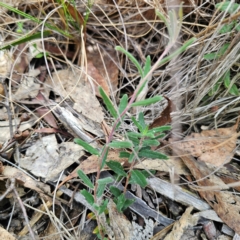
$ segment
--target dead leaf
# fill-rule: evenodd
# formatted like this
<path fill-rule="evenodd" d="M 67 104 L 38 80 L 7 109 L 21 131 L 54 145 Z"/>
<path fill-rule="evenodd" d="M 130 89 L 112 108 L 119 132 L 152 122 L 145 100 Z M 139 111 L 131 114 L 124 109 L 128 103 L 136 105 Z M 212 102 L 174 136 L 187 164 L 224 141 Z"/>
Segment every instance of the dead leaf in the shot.
<path fill-rule="evenodd" d="M 199 192 L 200 196 L 205 199 L 210 206 L 215 210 L 218 215 L 222 220 L 224 222 L 231 228 L 239 234 L 240 234 L 240 198 L 236 195 L 232 194 L 232 192 L 222 192 L 218 190 L 224 189 L 228 189 L 228 186 L 222 182 L 222 180 L 210 172 L 210 171 L 205 164 L 195 160 L 193 157 L 187 156 L 182 151 L 178 151 L 178 153 L 181 157 L 184 162 L 189 169 L 196 180 L 198 185 L 202 187 Z M 207 189 L 212 186 L 212 189 Z M 214 189 L 219 191 L 213 191 Z"/>
<path fill-rule="evenodd" d="M 10 134 L 9 121 L 0 121 L 0 143 L 2 143 L 10 139 Z M 30 128 L 35 124 L 36 118 L 32 116 L 31 117 L 28 121 L 24 122 L 21 123 L 19 128 L 18 129 L 18 130 L 23 132 L 24 131 Z M 21 121 L 21 119 L 16 117 L 12 123 L 14 129 L 17 129 L 18 126 Z"/>
<path fill-rule="evenodd" d="M 160 160 L 148 159 L 144 160 L 140 163 L 136 163 L 138 164 L 134 165 L 134 169 L 145 169 L 162 171 L 167 172 L 174 170 L 174 173 L 182 175 L 189 175 L 189 173 L 186 168 L 181 159 L 174 159 L 170 157 L 169 158 L 168 160 Z"/>
<path fill-rule="evenodd" d="M 0 226 L 0 239 L 9 240 L 15 240 L 17 239 L 10 234 L 10 233 Z"/>
<path fill-rule="evenodd" d="M 193 210 L 193 207 L 188 207 L 185 212 L 179 220 L 174 223 L 172 231 L 163 239 L 166 240 L 172 240 L 172 239 L 176 240 L 180 240 L 185 230 L 187 230 L 188 227 L 192 227 L 196 225 L 198 220 L 198 217 L 191 215 L 191 211 Z"/>
<path fill-rule="evenodd" d="M 2 79 L 3 77 L 3 79 L 9 76 L 13 61 L 11 55 L 9 51 L 5 50 L 6 51 L 0 51 L 0 75 Z"/>
<path fill-rule="evenodd" d="M 114 49 L 110 49 L 109 48 L 107 52 L 101 50 L 101 55 L 97 49 L 93 48 L 93 49 L 87 51 L 87 72 L 88 74 L 93 80 L 94 85 L 97 96 L 101 97 L 99 93 L 98 87 L 101 86 L 107 94 L 109 96 L 111 89 L 116 95 L 116 92 L 118 84 L 118 79 L 119 69 L 113 61 L 117 62 L 117 57 L 116 52 Z M 110 82 L 111 86 L 108 86 Z"/>
<path fill-rule="evenodd" d="M 41 193 L 45 194 L 46 193 L 50 193 L 50 187 L 47 185 L 41 182 L 37 182 L 35 181 L 31 178 L 21 171 L 13 167 L 7 166 L 6 166 L 2 169 L 4 170 L 0 173 L 5 177 L 10 178 L 16 178 L 18 182 L 24 186 L 24 187 L 29 188 L 36 191 L 41 194 Z"/>
<path fill-rule="evenodd" d="M 74 72 L 69 69 L 64 69 L 66 70 L 61 70 L 53 74 L 53 82 L 49 77 L 46 81 L 47 85 L 52 86 L 53 91 L 58 94 L 65 98 L 69 97 L 74 100 L 73 108 L 78 112 L 84 115 L 86 118 L 98 123 L 102 122 L 104 117 L 102 109 L 99 102 L 95 96 L 93 95 L 93 91 L 91 87 L 89 82 L 85 82 L 84 78 L 84 74 L 81 75 L 81 71 L 76 69 L 75 68 Z"/>
<path fill-rule="evenodd" d="M 236 140 L 240 133 L 236 133 L 236 126 L 228 128 L 221 128 L 214 130 L 206 130 L 199 133 L 193 133 L 185 138 L 179 143 L 173 145 L 176 147 L 187 152 L 193 156 L 198 158 L 200 160 L 215 166 L 220 166 L 227 163 L 231 161 L 236 145 Z"/>
<path fill-rule="evenodd" d="M 128 219 L 127 219 L 123 213 L 118 212 L 118 211 L 114 202 L 110 199 L 108 205 L 109 216 L 110 220 L 110 224 L 113 230 L 114 234 L 116 240 L 131 239 L 131 237 L 133 229 L 132 225 Z"/>
<path fill-rule="evenodd" d="M 20 166 L 25 169 L 29 171 L 36 176 L 45 178 L 46 181 L 51 180 L 53 181 L 59 175 L 62 170 L 64 170 L 73 163 L 78 161 L 78 160 L 84 153 L 82 147 L 72 142 L 64 142 L 60 144 L 57 143 L 55 135 L 49 135 L 42 138 L 35 142 L 35 144 L 28 148 L 24 157 L 22 157 L 20 161 Z"/>
<path fill-rule="evenodd" d="M 58 127 L 54 116 L 50 110 L 48 108 L 44 107 L 38 107 L 36 110 L 38 117 L 43 117 L 43 118 L 49 125 L 55 129 L 59 128 Z"/>
<path fill-rule="evenodd" d="M 156 118 L 150 126 L 150 129 L 161 126 L 163 126 L 171 122 L 171 117 L 170 115 L 172 111 L 173 105 L 172 101 L 169 98 L 165 97 L 165 98 L 168 102 L 168 103 L 167 107 L 163 110 L 158 118 Z"/>
<path fill-rule="evenodd" d="M 0 83 L 0 101 L 4 100 L 3 99 L 3 96 L 5 96 L 4 87 L 2 83 Z"/>

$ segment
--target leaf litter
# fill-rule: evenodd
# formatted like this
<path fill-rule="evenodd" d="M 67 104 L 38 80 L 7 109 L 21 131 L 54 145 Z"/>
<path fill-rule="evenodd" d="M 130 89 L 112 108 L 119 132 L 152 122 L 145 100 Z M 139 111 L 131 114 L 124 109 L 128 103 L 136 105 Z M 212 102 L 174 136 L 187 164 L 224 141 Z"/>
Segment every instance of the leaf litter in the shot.
<path fill-rule="evenodd" d="M 51 33 L 55 40 L 45 39 L 42 47 L 40 41 L 17 45 L 14 49 L 1 51 L 0 75 L 3 80 L 0 85 L 1 105 L 0 123 L 1 161 L 5 163 L 1 168 L 1 180 L 14 178 L 23 190 L 20 197 L 29 202 L 29 189 L 42 197 L 41 204 L 33 203 L 35 210 L 34 214 L 27 210 L 32 226 L 42 221 L 44 211 L 50 220 L 48 226 L 58 226 L 49 229 L 47 234 L 62 234 L 61 237 L 78 236 L 71 230 L 65 228 L 59 220 L 61 213 L 59 202 L 75 208 L 81 209 L 74 191 L 79 198 L 78 189 L 84 186 L 74 182 L 77 176 L 76 172 L 78 168 L 88 175 L 97 172 L 98 162 L 97 157 L 86 154 L 81 147 L 73 143 L 72 136 L 81 138 L 100 149 L 105 138 L 103 126 L 110 129 L 113 121 L 104 108 L 97 87 L 102 86 L 108 96 L 118 103 L 121 94 L 126 93 L 131 96 L 139 77 L 134 66 L 115 51 L 112 46 L 128 44 L 128 49 L 139 59 L 144 60 L 148 54 L 155 60 L 166 46 L 164 36 L 156 35 L 155 24 L 160 24 L 164 35 L 164 26 L 155 21 L 155 7 L 141 0 L 137 9 L 134 1 L 127 4 L 123 0 L 117 3 L 120 8 L 102 1 L 98 1 L 99 5 L 93 6 L 91 10 L 93 14 L 83 30 L 84 36 L 76 36 L 76 32 L 72 31 L 74 24 L 66 21 L 64 11 L 60 11 L 54 15 L 64 29 L 69 25 L 72 38 L 59 37 L 55 34 L 59 29 Z M 207 26 L 210 22 L 217 22 L 202 7 L 198 0 L 194 6 L 189 0 L 183 12 L 189 14 L 194 18 L 204 16 L 210 20 L 201 25 L 197 45 L 203 46 L 202 37 L 209 42 L 208 49 L 190 49 L 180 61 L 178 76 L 182 76 L 180 88 L 176 90 L 176 86 L 170 86 L 165 79 L 174 78 L 175 69 L 171 63 L 163 68 L 157 69 L 148 85 L 146 95 L 166 95 L 165 106 L 158 110 L 158 106 L 154 105 L 147 108 L 141 108 L 152 128 L 169 123 L 173 124 L 173 116 L 179 115 L 179 119 L 192 129 L 179 133 L 187 137 L 177 142 L 169 141 L 170 148 L 176 149 L 178 159 L 171 155 L 166 162 L 146 159 L 132 167 L 139 169 L 158 170 L 154 178 L 149 178 L 149 187 L 158 192 L 156 196 L 151 195 L 154 201 L 152 212 L 142 199 L 138 199 L 138 207 L 134 206 L 131 210 L 138 214 L 135 228 L 142 231 L 146 240 L 153 236 L 153 221 L 157 219 L 156 213 L 165 219 L 164 230 L 159 234 L 167 239 L 175 238 L 179 239 L 185 235 L 187 226 L 193 228 L 197 223 L 191 213 L 192 207 L 201 212 L 211 207 L 225 223 L 237 233 L 240 233 L 239 224 L 239 212 L 240 198 L 231 191 L 232 185 L 238 191 L 239 174 L 235 173 L 231 181 L 229 175 L 234 173 L 226 169 L 231 166 L 239 135 L 237 131 L 238 125 L 193 133 L 193 129 L 198 129 L 197 123 L 209 125 L 209 129 L 213 129 L 214 108 L 222 115 L 216 120 L 218 125 L 229 126 L 237 117 L 237 99 L 226 97 L 228 90 L 221 90 L 218 96 L 207 103 L 201 100 L 207 95 L 208 86 L 213 86 L 219 78 L 223 70 L 229 66 L 234 69 L 237 57 L 233 47 L 229 49 L 219 63 L 213 64 L 217 71 L 210 67 L 206 60 L 199 60 L 195 55 L 204 55 L 204 51 L 211 52 L 216 46 L 212 38 L 216 24 Z M 135 223 L 116 211 L 114 203 L 110 200 L 108 208 L 110 221 L 116 239 L 130 238 L 129 235 Z M 186 209 L 179 220 L 164 218 L 164 214 L 169 216 L 167 211 L 162 210 L 161 206 L 169 207 L 168 198 Z M 77 15 L 71 3 L 66 5 L 70 15 L 76 23 L 83 23 L 82 12 L 85 6 L 80 0 Z M 56 191 L 57 201 L 50 191 L 50 184 L 60 177 L 64 185 L 63 192 L 71 199 L 67 202 L 60 191 Z M 108 160 L 119 161 L 126 171 L 130 168 L 127 159 L 119 158 L 119 152 L 110 152 Z M 187 92 L 184 109 L 177 109 L 171 104 L 177 100 L 173 98 Z M 1 10 L 6 23 L 18 20 L 10 11 Z M 33 0 L 27 9 L 34 15 L 39 9 L 39 2 Z M 29 231 L 28 225 L 17 231 L 13 227 L 9 228 L 19 236 L 26 236 Z M 21 35 L 13 30 L 14 34 L 0 41 L 5 44 Z M 23 32 L 38 26 L 28 21 L 23 26 Z M 17 1 L 10 4 L 24 10 L 26 5 Z M 119 25 L 119 15 L 126 22 L 124 32 Z M 28 111 L 31 118 L 22 122 L 20 116 Z M 37 59 L 46 48 L 46 56 L 47 62 Z M 193 183 L 188 182 L 188 188 L 180 185 L 188 179 L 193 179 Z M 125 128 L 134 130 L 128 123 L 128 116 L 126 116 Z M 179 182 L 171 182 L 173 176 L 179 176 Z M 81 204 L 94 211 L 87 203 L 81 200 Z M 86 42 L 86 57 L 81 45 Z M 196 34 L 194 28 L 188 32 L 189 36 Z M 81 63 L 81 56 L 87 60 L 85 66 Z M 191 70 L 197 68 L 201 71 L 199 75 Z M 157 7 L 163 12 L 167 10 L 162 5 Z M 147 231 L 144 225 L 149 227 L 150 233 L 147 237 Z M 122 228 L 123 220 L 129 228 Z M 164 151 L 167 142 L 169 136 L 164 141 Z M 4 36 L 8 35 L 8 30 L 4 30 Z M 73 226 L 81 223 L 72 221 Z M 197 6 L 194 16 L 191 12 Z M 210 220 L 219 221 L 215 216 Z M 174 227 L 169 224 L 175 220 Z M 19 30 L 22 24 L 16 24 Z M 121 135 L 121 129 L 115 137 Z M 157 188 L 158 184 L 162 187 L 164 190 Z M 38 66 L 45 68 L 43 72 Z M 85 222 L 83 214 L 81 222 Z M 143 219 L 146 215 L 151 219 Z M 45 237 L 42 230 L 40 236 Z M 102 173 L 110 170 L 105 168 Z M 219 40 L 219 46 L 224 43 Z M 46 8 L 42 13 L 50 10 Z M 141 24 L 134 23 L 141 20 Z M 49 209 L 53 207 L 53 214 Z M 226 38 L 223 41 L 232 41 Z M 143 12 L 139 12 L 140 6 Z M 134 21 L 130 25 L 129 20 Z"/>

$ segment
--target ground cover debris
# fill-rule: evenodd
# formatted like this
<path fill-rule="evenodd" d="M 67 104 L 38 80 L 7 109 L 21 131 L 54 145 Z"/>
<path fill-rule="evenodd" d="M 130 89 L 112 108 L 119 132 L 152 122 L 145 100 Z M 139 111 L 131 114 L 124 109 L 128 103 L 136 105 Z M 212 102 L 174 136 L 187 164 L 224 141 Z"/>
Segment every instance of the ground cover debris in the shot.
<path fill-rule="evenodd" d="M 0 239 L 130 239 L 238 239 L 240 234 L 240 199 L 239 142 L 240 82 L 239 78 L 240 56 L 240 3 L 236 1 L 147 1 L 75 0 L 71 1 L 53 0 L 27 1 L 0 1 L 0 8 L 0 218 Z"/>

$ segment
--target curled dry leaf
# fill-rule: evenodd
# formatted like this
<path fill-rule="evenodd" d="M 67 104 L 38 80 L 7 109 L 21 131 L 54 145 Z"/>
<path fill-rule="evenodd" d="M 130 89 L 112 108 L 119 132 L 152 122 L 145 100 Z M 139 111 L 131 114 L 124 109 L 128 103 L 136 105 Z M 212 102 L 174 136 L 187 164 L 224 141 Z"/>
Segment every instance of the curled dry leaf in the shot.
<path fill-rule="evenodd" d="M 165 125 L 171 122 L 171 115 L 170 115 L 172 111 L 173 105 L 172 101 L 169 98 L 165 97 L 165 98 L 168 102 L 168 103 L 167 107 L 163 110 L 158 118 L 156 118 L 150 126 L 150 129 L 161 126 Z"/>
<path fill-rule="evenodd" d="M 13 99 L 17 101 L 30 98 L 34 98 L 37 96 L 40 89 L 41 84 L 35 81 L 35 77 L 40 74 L 40 70 L 36 69 L 35 70 L 31 70 L 27 75 L 28 76 L 24 76 L 16 92 L 14 93 L 13 98 Z"/>
<path fill-rule="evenodd" d="M 93 93 L 93 89 L 91 87 L 89 82 L 84 80 L 84 74 L 80 70 L 76 69 L 73 71 L 69 69 L 64 69 L 66 70 L 61 70 L 53 74 L 53 82 L 49 77 L 46 81 L 47 85 L 52 86 L 53 91 L 58 94 L 65 98 L 69 98 L 74 99 L 74 103 L 73 108 L 79 113 L 83 114 L 86 118 L 95 122 L 100 123 L 103 121 L 103 114 L 102 109 L 99 102 Z"/>
<path fill-rule="evenodd" d="M 72 142 L 64 142 L 58 145 L 55 135 L 50 135 L 44 137 L 40 139 L 33 145 L 27 149 L 25 156 L 21 158 L 20 162 L 20 166 L 25 169 L 29 171 L 36 176 L 45 178 L 46 181 L 51 180 L 55 180 L 55 179 L 61 171 L 65 169 L 73 163 L 77 161 L 84 153 L 82 147 Z"/>
<path fill-rule="evenodd" d="M 215 166 L 220 166 L 227 163 L 231 161 L 232 157 L 233 156 L 237 138 L 240 134 L 236 132 L 236 126 L 228 128 L 221 128 L 214 130 L 206 130 L 199 133 L 194 133 L 184 138 L 185 139 L 178 143 L 173 143 L 173 146 L 185 151 L 189 153 L 193 156 L 198 158 L 200 160 Z"/>
<path fill-rule="evenodd" d="M 12 236 L 9 232 L 4 229 L 5 228 L 0 227 L 0 239 L 9 240 L 16 240 L 16 238 Z"/>
<path fill-rule="evenodd" d="M 12 65 L 12 58 L 9 52 L 7 51 L 0 51 L 0 76 L 1 78 L 5 78 L 9 75 Z"/>
<path fill-rule="evenodd" d="M 202 188 L 199 192 L 200 196 L 206 200 L 207 202 L 215 211 L 222 220 L 224 222 L 231 228 L 239 234 L 240 234 L 240 197 L 236 195 L 231 192 L 224 191 L 224 192 L 218 190 L 224 189 L 228 189 L 228 186 L 222 182 L 222 180 L 213 174 L 209 174 L 211 173 L 207 166 L 200 161 L 196 161 L 193 157 L 184 155 L 184 151 L 178 151 L 178 154 L 180 154 L 182 159 L 191 172 L 195 179 L 198 180 L 197 183 Z"/>
<path fill-rule="evenodd" d="M 91 48 L 93 49 L 87 51 L 87 74 L 91 77 L 95 87 L 95 91 L 97 95 L 97 96 L 101 97 L 100 96 L 98 89 L 99 85 L 103 88 L 107 95 L 109 95 L 111 89 L 116 95 L 116 92 L 118 84 L 118 78 L 119 70 L 114 61 L 117 62 L 116 50 L 112 49 L 108 49 L 108 51 L 107 52 L 103 51 L 99 52 L 97 48 Z M 110 84 L 111 86 L 108 85 Z"/>
<path fill-rule="evenodd" d="M 32 116 L 31 117 L 28 121 L 23 122 L 20 124 L 21 120 L 20 118 L 15 118 L 15 119 L 12 124 L 14 130 L 18 128 L 18 130 L 23 132 L 24 131 L 30 128 L 35 124 L 36 118 Z M 9 121 L 0 121 L 0 143 L 2 143 L 10 139 L 11 134 L 10 133 Z M 18 127 L 19 125 L 19 128 Z"/>
<path fill-rule="evenodd" d="M 35 181 L 20 170 L 13 167 L 7 166 L 5 166 L 1 172 L 1 173 L 4 177 L 11 178 L 15 178 L 18 182 L 24 186 L 24 187 L 29 188 L 39 193 L 40 194 L 45 194 L 45 193 L 49 194 L 50 192 L 50 187 L 44 183 Z"/>
<path fill-rule="evenodd" d="M 172 239 L 176 240 L 180 240 L 185 230 L 187 230 L 187 228 L 192 227 L 196 225 L 198 221 L 198 217 L 191 215 L 191 211 L 193 210 L 193 207 L 188 207 L 185 212 L 179 220 L 175 222 L 173 226 L 173 230 L 163 239 L 166 240 L 172 240 Z"/>
<path fill-rule="evenodd" d="M 115 240 L 130 239 L 131 239 L 131 237 L 133 229 L 132 225 L 128 219 L 127 219 L 123 213 L 118 212 L 118 211 L 114 202 L 110 199 L 108 205 L 109 216 L 110 220 L 110 224 L 113 230 L 115 238 Z"/>

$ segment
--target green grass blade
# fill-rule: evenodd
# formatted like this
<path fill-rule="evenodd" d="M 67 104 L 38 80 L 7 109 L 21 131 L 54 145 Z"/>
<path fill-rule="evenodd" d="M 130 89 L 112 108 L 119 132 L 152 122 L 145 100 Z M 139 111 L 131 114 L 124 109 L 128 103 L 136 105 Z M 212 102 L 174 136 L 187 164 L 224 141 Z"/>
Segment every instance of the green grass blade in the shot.
<path fill-rule="evenodd" d="M 17 9 L 2 2 L 0 2 L 0 6 L 5 8 L 25 18 L 26 19 L 28 19 L 39 24 L 40 24 L 43 22 L 37 18 L 34 17 L 22 11 Z M 56 31 L 67 37 L 73 37 L 70 34 L 63 30 L 58 28 L 58 27 L 52 25 L 48 23 L 45 23 L 45 26 L 52 30 Z"/>
<path fill-rule="evenodd" d="M 85 150 L 94 155 L 100 156 L 100 154 L 98 150 L 94 148 L 90 145 L 84 141 L 80 139 L 76 138 L 74 140 L 75 144 L 76 143 L 83 147 Z"/>
<path fill-rule="evenodd" d="M 77 172 L 79 177 L 89 188 L 94 189 L 94 186 L 91 181 L 88 177 L 82 170 L 78 170 Z"/>
<path fill-rule="evenodd" d="M 141 67 L 141 66 L 135 57 L 130 53 L 120 46 L 116 46 L 115 49 L 116 50 L 121 52 L 125 54 L 131 61 L 136 67 L 137 68 L 139 73 L 142 79 L 144 77 L 142 68 Z"/>
<path fill-rule="evenodd" d="M 107 108 L 107 109 L 114 118 L 117 119 L 118 117 L 117 111 L 116 110 L 112 102 L 109 98 L 105 92 L 102 87 L 99 87 L 99 91 L 102 98 Z"/>
<path fill-rule="evenodd" d="M 27 35 L 12 42 L 11 42 L 0 48 L 0 50 L 8 49 L 12 47 L 13 46 L 19 45 L 19 44 L 31 41 L 36 39 L 40 39 L 42 36 L 41 32 L 38 32 L 38 33 Z M 43 33 L 43 37 L 46 37 L 50 35 L 51 33 L 51 31 L 47 30 L 49 31 L 44 31 Z"/>
<path fill-rule="evenodd" d="M 131 105 L 131 107 L 142 106 L 146 106 L 157 102 L 163 99 L 162 98 L 161 96 L 154 96 L 156 97 L 146 99 L 144 100 L 139 101 L 135 102 Z"/>
<path fill-rule="evenodd" d="M 164 58 L 160 61 L 159 66 L 161 66 L 165 64 L 171 60 L 173 58 L 184 52 L 187 48 L 197 40 L 196 38 L 192 38 L 190 39 L 182 46 L 178 49 L 168 56 Z"/>

